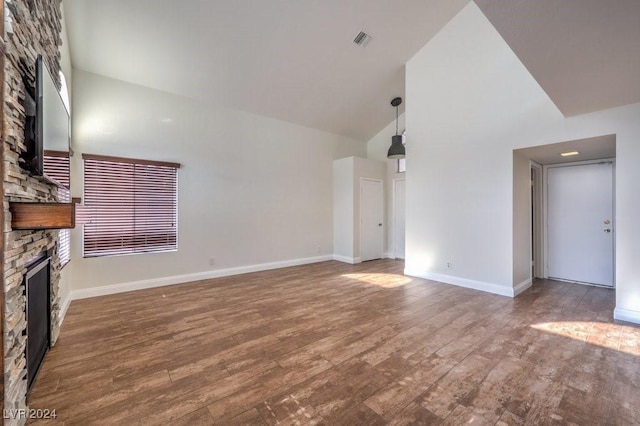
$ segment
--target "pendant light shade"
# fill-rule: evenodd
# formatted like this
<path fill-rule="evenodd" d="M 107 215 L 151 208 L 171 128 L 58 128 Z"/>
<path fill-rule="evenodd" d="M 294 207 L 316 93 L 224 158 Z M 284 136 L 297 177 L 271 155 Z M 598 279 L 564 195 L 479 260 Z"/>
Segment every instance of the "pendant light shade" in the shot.
<path fill-rule="evenodd" d="M 401 158 L 405 158 L 405 147 L 402 142 L 404 137 L 401 135 L 393 135 L 392 138 L 392 143 L 388 151 L 387 157 L 394 159 Z"/>
<path fill-rule="evenodd" d="M 388 151 L 387 157 L 393 159 L 405 158 L 405 147 L 403 143 L 403 136 L 398 134 L 398 108 L 402 101 L 402 97 L 396 97 L 391 101 L 391 105 L 396 108 L 396 134 L 392 138 L 392 142 L 390 147 Z"/>

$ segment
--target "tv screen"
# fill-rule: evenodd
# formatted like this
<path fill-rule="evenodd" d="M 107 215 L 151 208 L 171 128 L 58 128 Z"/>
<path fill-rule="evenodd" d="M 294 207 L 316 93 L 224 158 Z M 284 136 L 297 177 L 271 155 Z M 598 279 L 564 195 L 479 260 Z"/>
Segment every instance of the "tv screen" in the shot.
<path fill-rule="evenodd" d="M 69 114 L 65 104 L 42 57 L 39 55 L 36 61 L 36 82 L 32 100 L 28 88 L 25 103 L 26 120 L 25 127 L 25 140 L 27 151 L 22 155 L 24 167 L 33 175 L 41 177 L 57 185 L 69 188 L 70 184 L 70 163 L 69 159 L 70 151 L 69 138 L 70 140 Z"/>

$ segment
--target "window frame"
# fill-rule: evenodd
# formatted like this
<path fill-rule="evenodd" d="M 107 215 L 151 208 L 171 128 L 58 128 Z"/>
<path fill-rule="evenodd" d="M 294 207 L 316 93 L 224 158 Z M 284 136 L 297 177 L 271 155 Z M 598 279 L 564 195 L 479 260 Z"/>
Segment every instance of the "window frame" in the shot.
<path fill-rule="evenodd" d="M 398 158 L 397 161 L 396 168 L 396 172 L 399 173 L 405 173 L 406 171 L 406 158 Z"/>
<path fill-rule="evenodd" d="M 171 252 L 178 250 L 178 169 L 182 166 L 178 163 L 88 154 L 83 154 L 84 180 L 84 205 L 91 210 L 92 220 L 83 226 L 83 257 L 87 258 Z"/>

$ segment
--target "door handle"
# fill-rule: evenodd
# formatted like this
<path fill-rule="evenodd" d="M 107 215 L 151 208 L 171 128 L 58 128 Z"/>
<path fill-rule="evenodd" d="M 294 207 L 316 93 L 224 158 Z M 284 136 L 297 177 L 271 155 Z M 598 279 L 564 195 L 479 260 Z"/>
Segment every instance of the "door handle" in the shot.
<path fill-rule="evenodd" d="M 611 229 L 609 228 L 604 228 L 603 232 L 604 231 L 606 233 L 610 233 L 611 231 Z"/>
<path fill-rule="evenodd" d="M 378 226 L 381 227 L 382 225 L 382 223 L 379 223 Z"/>

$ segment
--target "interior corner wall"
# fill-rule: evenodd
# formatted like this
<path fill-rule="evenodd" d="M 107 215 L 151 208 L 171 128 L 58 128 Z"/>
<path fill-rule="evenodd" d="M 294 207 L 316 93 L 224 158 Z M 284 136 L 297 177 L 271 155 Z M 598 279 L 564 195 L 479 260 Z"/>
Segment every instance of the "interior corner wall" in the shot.
<path fill-rule="evenodd" d="M 531 226 L 532 220 L 531 183 L 530 160 L 513 150 L 513 261 L 513 284 L 520 291 L 530 285 L 532 278 L 532 268 L 531 264 L 532 254 L 532 230 Z M 529 253 L 529 257 L 522 256 L 522 253 Z"/>
<path fill-rule="evenodd" d="M 336 155 L 358 154 L 367 149 L 363 142 L 269 118 L 235 110 L 207 105 L 181 97 L 74 69 L 73 86 L 74 116 L 72 133 L 75 156 L 72 178 L 73 196 L 82 196 L 83 185 L 82 154 L 87 153 L 176 162 L 183 164 L 178 173 L 178 250 L 173 252 L 90 258 L 82 257 L 82 229 L 78 226 L 72 233 L 71 285 L 75 294 L 93 295 L 92 291 L 76 292 L 120 284 L 161 282 L 175 276 L 184 281 L 198 279 L 236 268 L 295 261 L 312 261 L 331 257 L 333 253 L 333 161 Z"/>
<path fill-rule="evenodd" d="M 352 183 L 354 180 L 354 157 L 348 157 L 335 160 L 333 166 L 333 238 L 334 258 L 348 263 L 355 263 L 354 230 L 353 226 L 354 208 L 354 186 Z"/>
<path fill-rule="evenodd" d="M 386 199 L 385 204 L 386 230 L 385 234 L 384 251 L 388 257 L 395 257 L 394 236 L 394 201 L 393 197 L 394 191 L 394 181 L 405 179 L 406 172 L 400 173 L 397 172 L 397 159 L 387 159 L 387 152 L 391 143 L 391 138 L 395 133 L 395 119 L 392 122 L 367 142 L 367 158 L 373 160 L 384 162 L 386 166 L 385 191 Z M 411 164 L 411 136 L 408 128 L 405 138 L 408 142 L 407 153 L 408 153 L 407 162 Z M 399 132 L 405 131 L 405 115 L 404 113 L 399 116 L 398 123 Z"/>
<path fill-rule="evenodd" d="M 640 225 L 636 219 L 640 214 L 640 201 L 632 183 L 640 181 L 640 170 L 632 164 L 640 163 L 640 103 L 570 118 L 563 116 L 475 4 L 471 2 L 406 64 L 406 124 L 410 136 L 407 168 L 406 273 L 511 296 L 523 275 L 522 265 L 531 259 L 530 245 L 524 250 L 521 212 L 526 211 L 527 197 L 513 193 L 517 182 L 523 182 L 529 172 L 527 167 L 514 166 L 513 149 L 616 133 L 617 158 L 616 163 L 616 291 L 617 307 L 640 317 L 640 263 L 632 261 L 640 256 Z"/>

